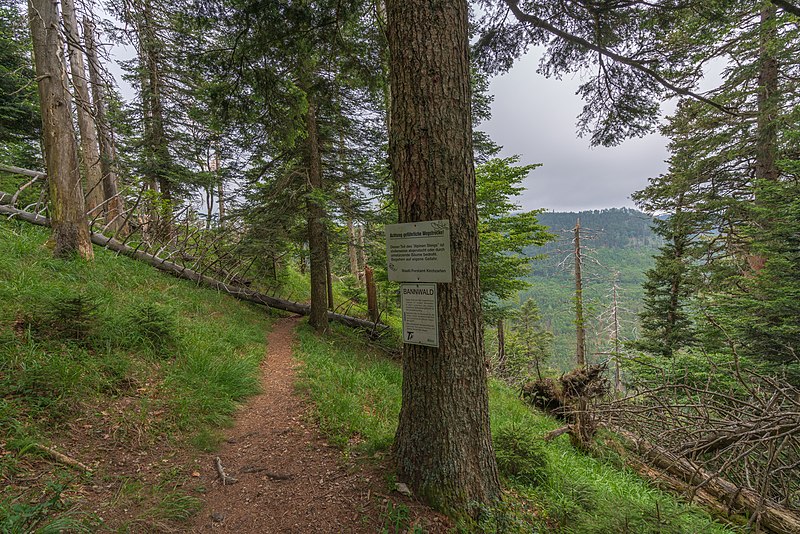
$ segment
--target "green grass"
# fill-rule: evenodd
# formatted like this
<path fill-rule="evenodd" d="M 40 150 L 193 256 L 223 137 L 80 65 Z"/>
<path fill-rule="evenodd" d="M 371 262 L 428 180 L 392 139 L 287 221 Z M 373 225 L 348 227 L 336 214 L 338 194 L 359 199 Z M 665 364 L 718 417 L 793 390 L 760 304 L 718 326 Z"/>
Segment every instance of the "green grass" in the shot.
<path fill-rule="evenodd" d="M 480 524 L 462 527 L 469 530 L 512 532 L 551 531 L 570 533 L 722 533 L 730 530 L 716 522 L 705 512 L 653 487 L 626 468 L 585 455 L 573 449 L 565 435 L 549 443 L 539 443 L 547 458 L 547 475 L 527 483 L 522 479 L 504 481 L 508 490 L 505 504 L 486 512 Z M 322 427 L 332 440 L 349 452 L 370 454 L 388 450 L 392 442 L 400 407 L 402 374 L 399 365 L 371 351 L 352 334 L 335 328 L 329 337 L 319 337 L 307 327 L 300 327 L 297 355 L 304 363 L 301 386 L 313 401 Z M 491 424 L 494 431 L 522 426 L 539 437 L 558 427 L 558 422 L 528 408 L 513 391 L 494 380 L 490 385 Z"/>
<path fill-rule="evenodd" d="M 78 416 L 106 428 L 111 439 L 126 446 L 144 447 L 166 441 L 211 451 L 220 440 L 220 428 L 230 424 L 234 410 L 243 399 L 259 391 L 259 363 L 264 355 L 266 337 L 271 321 L 264 309 L 161 273 L 148 266 L 97 248 L 94 262 L 53 259 L 45 245 L 49 232 L 29 225 L 3 220 L 0 224 L 0 471 L 10 473 L 20 471 L 25 444 L 33 440 L 46 444 L 57 439 Z M 20 495 L 6 487 L 0 491 L 0 524 Z M 160 518 L 174 519 L 182 514 L 170 512 L 187 504 L 176 496 L 156 513 Z"/>
<path fill-rule="evenodd" d="M 384 451 L 391 445 L 400 407 L 400 398 L 396 390 L 402 379 L 402 371 L 396 364 L 380 356 L 368 353 L 362 342 L 336 325 L 331 325 L 333 330 L 340 334 L 327 339 L 318 337 L 309 326 L 304 325 L 299 328 L 299 355 L 305 363 L 300 373 L 299 387 L 310 396 L 316 407 L 320 426 L 333 442 L 351 452 L 372 454 L 377 451 Z"/>

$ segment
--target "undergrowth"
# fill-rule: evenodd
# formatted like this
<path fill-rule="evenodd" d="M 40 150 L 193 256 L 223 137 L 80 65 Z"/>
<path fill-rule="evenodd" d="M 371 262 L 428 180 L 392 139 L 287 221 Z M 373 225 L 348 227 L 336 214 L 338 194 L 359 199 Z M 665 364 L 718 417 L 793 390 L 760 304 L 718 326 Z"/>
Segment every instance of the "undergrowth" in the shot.
<path fill-rule="evenodd" d="M 100 437 L 122 447 L 144 448 L 165 442 L 179 446 L 186 443 L 208 450 L 218 445 L 220 427 L 230 424 L 238 403 L 259 390 L 258 365 L 264 354 L 269 318 L 263 309 L 169 276 L 137 262 L 97 248 L 94 262 L 53 259 L 45 243 L 49 237 L 47 231 L 17 222 L 1 221 L 0 226 L 0 478 L 5 486 L 0 493 L 0 531 L 14 532 L 3 521 L 29 521 L 19 532 L 34 531 L 51 519 L 61 517 L 78 525 L 61 493 L 54 490 L 44 496 L 30 496 L 11 482 L 31 468 L 31 442 L 49 444 L 68 432 L 78 419 L 103 431 Z M 179 490 L 164 490 L 154 497 L 153 518 L 178 520 L 188 514 L 174 510 L 193 510 Z M 53 477 L 45 476 L 39 481 L 44 488 Z M 71 532 L 76 527 L 60 527 Z"/>
<path fill-rule="evenodd" d="M 479 521 L 470 524 L 462 523 L 460 529 L 466 532 L 559 532 L 580 534 L 597 533 L 724 533 L 732 530 L 714 521 L 705 511 L 655 488 L 626 468 L 585 455 L 573 449 L 566 436 L 546 443 L 540 438 L 560 425 L 556 420 L 532 410 L 521 401 L 515 392 L 497 381 L 490 382 L 490 409 L 494 443 L 500 465 L 504 472 L 505 497 L 500 505 L 481 510 Z M 400 409 L 402 372 L 398 364 L 371 350 L 351 332 L 334 326 L 330 336 L 320 337 L 304 325 L 299 330 L 299 346 L 296 353 L 303 361 L 301 388 L 315 404 L 317 416 L 324 431 L 349 454 L 387 453 L 392 442 Z"/>

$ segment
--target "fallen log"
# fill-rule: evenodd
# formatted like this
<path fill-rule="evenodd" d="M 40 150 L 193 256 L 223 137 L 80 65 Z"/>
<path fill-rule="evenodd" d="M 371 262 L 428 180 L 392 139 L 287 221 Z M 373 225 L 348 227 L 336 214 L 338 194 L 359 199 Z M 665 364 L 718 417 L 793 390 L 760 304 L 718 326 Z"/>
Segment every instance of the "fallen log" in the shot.
<path fill-rule="evenodd" d="M 789 534 L 800 532 L 800 513 L 773 501 L 766 499 L 752 489 L 740 487 L 714 473 L 709 472 L 687 458 L 679 456 L 647 441 L 621 428 L 610 429 L 626 441 L 626 447 L 637 452 L 648 464 L 663 471 L 669 478 L 656 474 L 656 479 L 670 480 L 677 479 L 682 484 L 672 484 L 680 491 L 687 492 L 702 504 L 729 515 L 745 512 L 751 516 L 758 513 L 761 526 L 773 532 Z"/>
<path fill-rule="evenodd" d="M 0 171 L 1 171 L 13 174 L 17 174 L 40 179 L 46 178 L 46 174 L 39 171 L 35 171 L 8 165 L 0 164 Z"/>
<path fill-rule="evenodd" d="M 251 302 L 304 316 L 310 314 L 310 305 L 277 298 L 246 288 L 224 283 L 175 263 L 133 248 L 115 239 L 96 232 L 91 232 L 91 241 L 97 245 L 145 263 L 170 274 L 229 294 L 241 300 Z M 367 320 L 340 314 L 328 311 L 328 319 L 338 322 L 350 327 L 367 329 L 372 332 L 389 328 Z M 24 211 L 10 206 L 0 205 L 0 214 L 7 215 L 36 225 L 49 227 L 49 220 L 45 217 Z"/>

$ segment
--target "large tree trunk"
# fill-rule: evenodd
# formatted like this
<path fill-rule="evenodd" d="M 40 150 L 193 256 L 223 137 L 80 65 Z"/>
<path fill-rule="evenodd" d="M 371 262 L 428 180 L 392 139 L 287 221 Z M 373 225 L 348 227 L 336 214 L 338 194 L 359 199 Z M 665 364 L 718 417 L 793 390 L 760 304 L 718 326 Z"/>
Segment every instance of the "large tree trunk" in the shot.
<path fill-rule="evenodd" d="M 72 80 L 76 102 L 77 116 L 80 135 L 81 158 L 86 178 L 86 209 L 90 217 L 102 213 L 103 196 L 102 181 L 102 174 L 97 136 L 92 115 L 92 108 L 86 76 L 86 71 L 78 28 L 78 24 L 73 0 L 61 0 L 62 13 L 64 21 Z"/>
<path fill-rule="evenodd" d="M 480 299 L 475 181 L 471 135 L 470 68 L 466 1 L 388 0 L 387 4 L 389 45 L 391 54 L 391 105 L 390 158 L 393 175 L 397 183 L 399 222 L 449 219 L 451 230 L 452 284 L 438 284 L 439 348 L 411 345 L 404 346 L 402 406 L 393 450 L 399 477 L 420 496 L 435 507 L 459 515 L 469 512 L 470 504 L 490 502 L 499 496 L 500 487 L 489 427 L 487 381 Z"/>
<path fill-rule="evenodd" d="M 771 181 L 777 181 L 780 173 L 777 164 L 777 148 L 779 99 L 778 84 L 779 70 L 778 63 L 773 50 L 777 38 L 776 9 L 775 5 L 765 2 L 760 14 L 759 69 L 757 96 L 757 130 L 755 172 L 756 178 Z"/>
<path fill-rule="evenodd" d="M 327 276 L 325 246 L 324 209 L 316 195 L 321 194 L 322 184 L 321 154 L 319 144 L 315 102 L 309 94 L 307 116 L 307 159 L 309 194 L 307 201 L 307 214 L 310 267 L 311 301 L 311 310 L 309 322 L 316 331 L 324 331 L 328 329 L 327 308 Z"/>
<path fill-rule="evenodd" d="M 100 162 L 105 206 L 106 224 L 113 234 L 127 234 L 127 225 L 124 216 L 124 201 L 119 192 L 118 176 L 114 168 L 116 158 L 111 128 L 106 117 L 106 109 L 104 85 L 101 79 L 101 68 L 95 40 L 95 25 L 89 17 L 83 17 L 84 40 L 94 107 L 94 117 L 97 130 L 100 152 Z"/>
<path fill-rule="evenodd" d="M 52 222 L 55 257 L 68 257 L 75 253 L 87 259 L 94 258 L 85 212 L 85 205 L 81 184 L 76 141 L 71 116 L 69 96 L 65 87 L 66 78 L 59 34 L 59 22 L 56 4 L 51 0 L 29 0 L 29 20 L 33 44 L 35 65 L 42 114 L 44 146 L 50 197 L 50 213 Z"/>

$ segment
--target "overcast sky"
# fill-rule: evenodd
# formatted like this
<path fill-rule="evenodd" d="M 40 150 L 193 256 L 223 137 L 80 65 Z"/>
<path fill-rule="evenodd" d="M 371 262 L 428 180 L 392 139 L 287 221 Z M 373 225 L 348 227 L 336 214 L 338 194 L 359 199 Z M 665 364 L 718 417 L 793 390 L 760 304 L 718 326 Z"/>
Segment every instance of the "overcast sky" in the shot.
<path fill-rule="evenodd" d="M 575 92 L 579 84 L 579 78 L 549 79 L 536 73 L 539 53 L 534 50 L 518 62 L 508 74 L 494 78 L 489 89 L 494 96 L 492 119 L 479 127 L 491 135 L 493 140 L 504 147 L 502 156 L 521 155 L 521 163 L 543 163 L 542 167 L 531 172 L 525 183 L 527 190 L 519 200 L 524 209 L 544 208 L 556 211 L 573 211 L 613 207 L 634 206 L 630 198 L 631 193 L 646 186 L 648 177 L 656 176 L 666 170 L 666 139 L 656 134 L 640 139 L 631 139 L 614 148 L 596 147 L 591 149 L 588 137 L 578 138 L 576 126 L 577 118 L 584 104 Z"/>

